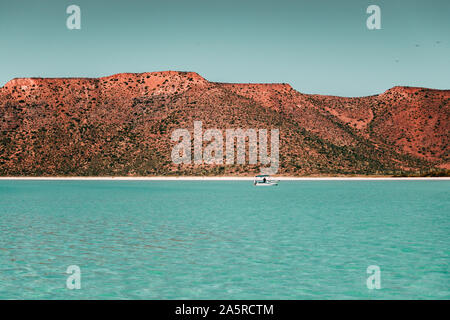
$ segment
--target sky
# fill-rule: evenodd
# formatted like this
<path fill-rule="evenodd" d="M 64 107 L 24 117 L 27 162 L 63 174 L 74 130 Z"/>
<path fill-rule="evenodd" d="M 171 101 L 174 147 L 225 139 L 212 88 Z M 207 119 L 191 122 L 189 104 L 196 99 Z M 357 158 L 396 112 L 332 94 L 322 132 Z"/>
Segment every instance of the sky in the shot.
<path fill-rule="evenodd" d="M 228 0 L 115 1 L 111 0 L 24 0 L 20 1 L 0 0 L 0 86 L 16 77 L 98 77 L 124 72 L 145 72 L 171 70 L 195 71 L 210 81 L 226 82 L 289 83 L 299 92 L 348 96 L 362 96 L 380 93 L 396 85 L 419 86 L 440 89 L 450 89 L 450 0 L 423 1 L 411 0 L 342 0 L 338 1 Z M 68 30 L 66 7 L 75 4 L 81 8 L 81 30 Z M 368 5 L 379 5 L 381 12 L 381 30 L 369 30 L 366 25 Z"/>

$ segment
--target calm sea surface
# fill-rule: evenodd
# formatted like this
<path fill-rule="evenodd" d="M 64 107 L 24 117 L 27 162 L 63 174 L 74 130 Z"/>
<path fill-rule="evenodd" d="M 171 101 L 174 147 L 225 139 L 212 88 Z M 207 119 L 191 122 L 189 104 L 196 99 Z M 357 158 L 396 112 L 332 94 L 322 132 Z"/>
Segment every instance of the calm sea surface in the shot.
<path fill-rule="evenodd" d="M 450 299 L 450 181 L 313 181 L 283 182 L 277 187 L 256 188 L 248 181 L 0 181 L 0 299 L 323 299 Z M 67 268 L 72 264 L 81 268 L 81 290 L 66 289 Z M 366 285 L 367 269 L 372 264 L 381 268 L 381 290 L 369 290 Z"/>

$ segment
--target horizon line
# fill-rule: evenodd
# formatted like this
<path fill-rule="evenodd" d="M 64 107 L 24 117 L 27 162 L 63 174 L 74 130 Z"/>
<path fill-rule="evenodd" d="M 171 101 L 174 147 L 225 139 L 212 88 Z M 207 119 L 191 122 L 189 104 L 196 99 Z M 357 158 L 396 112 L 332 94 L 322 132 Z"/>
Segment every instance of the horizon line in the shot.
<path fill-rule="evenodd" d="M 440 89 L 420 86 L 400 85 L 396 85 L 392 87 L 389 87 L 385 90 L 381 92 L 362 96 L 349 96 L 328 94 L 316 93 L 308 93 L 297 90 L 288 82 L 234 82 L 212 81 L 208 80 L 197 72 L 193 71 L 166 70 L 162 71 L 131 72 L 121 72 L 103 76 L 95 77 L 72 77 L 68 76 L 56 77 L 45 77 L 41 76 L 23 77 L 15 77 L 5 83 L 0 89 L 3 89 L 11 82 L 19 80 L 74 80 L 78 79 L 91 80 L 98 80 L 106 78 L 110 78 L 122 75 L 139 75 L 161 73 L 195 74 L 210 83 L 237 85 L 287 85 L 300 94 L 311 95 L 315 95 L 348 98 L 359 98 L 377 96 L 395 88 L 404 88 L 421 90 L 421 89 L 437 91 L 450 91 L 450 88 L 446 89 Z"/>

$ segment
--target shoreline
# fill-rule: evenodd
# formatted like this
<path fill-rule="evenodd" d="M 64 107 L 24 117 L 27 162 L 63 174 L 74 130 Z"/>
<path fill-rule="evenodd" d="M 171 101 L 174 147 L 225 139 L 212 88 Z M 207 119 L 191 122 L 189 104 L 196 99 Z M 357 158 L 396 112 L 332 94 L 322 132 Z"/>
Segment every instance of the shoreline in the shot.
<path fill-rule="evenodd" d="M 157 176 L 153 177 L 0 177 L 0 181 L 9 180 L 18 181 L 22 180 L 25 181 L 35 181 L 39 180 L 48 181 L 253 181 L 255 177 L 235 177 L 229 176 L 207 177 L 187 176 L 189 177 L 174 177 Z M 428 180 L 445 180 L 450 181 L 450 177 L 369 177 L 308 177 L 272 176 L 273 179 L 281 181 L 371 181 L 387 181 L 391 180 L 395 181 L 406 180 L 415 180 L 419 181 Z"/>

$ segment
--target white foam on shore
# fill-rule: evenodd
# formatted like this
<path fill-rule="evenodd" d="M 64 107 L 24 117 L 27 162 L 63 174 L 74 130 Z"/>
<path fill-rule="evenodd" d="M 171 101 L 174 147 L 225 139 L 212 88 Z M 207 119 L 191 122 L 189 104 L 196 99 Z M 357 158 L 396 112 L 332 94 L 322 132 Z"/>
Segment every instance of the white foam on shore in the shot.
<path fill-rule="evenodd" d="M 184 177 L 0 177 L 0 180 L 65 180 L 88 181 L 253 181 L 255 177 L 207 177 L 188 176 Z M 450 180 L 450 177 L 286 177 L 288 176 L 279 177 L 273 176 L 272 179 L 283 181 L 357 181 L 361 180 L 384 181 L 389 181 L 410 180 L 414 181 L 425 180 Z"/>

